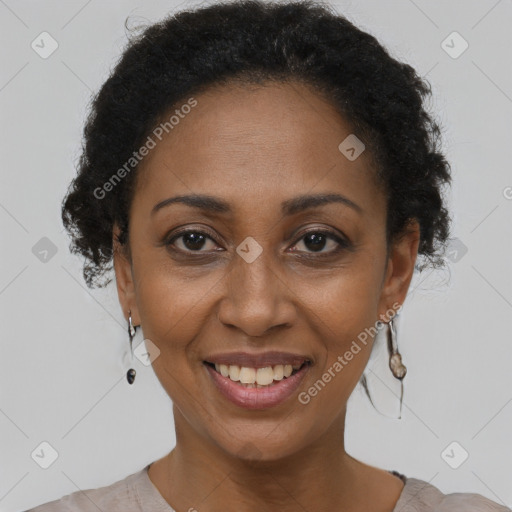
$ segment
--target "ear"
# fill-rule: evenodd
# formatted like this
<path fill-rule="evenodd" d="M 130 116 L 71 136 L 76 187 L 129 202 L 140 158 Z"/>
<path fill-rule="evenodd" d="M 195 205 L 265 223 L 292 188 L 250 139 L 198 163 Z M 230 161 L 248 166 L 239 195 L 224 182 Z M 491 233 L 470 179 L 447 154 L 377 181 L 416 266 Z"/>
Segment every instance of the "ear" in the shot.
<path fill-rule="evenodd" d="M 131 312 L 132 320 L 133 325 L 140 325 L 140 320 L 136 302 L 135 288 L 133 278 L 131 258 L 128 249 L 119 242 L 120 228 L 116 222 L 113 229 L 113 261 L 115 273 L 118 296 L 123 312 L 127 321 L 128 321 L 129 312 Z"/>
<path fill-rule="evenodd" d="M 385 316 L 385 313 L 391 309 L 397 310 L 396 304 L 402 306 L 405 300 L 414 271 L 415 264 L 417 257 L 420 238 L 420 226 L 416 219 L 412 219 L 404 230 L 391 244 L 387 265 L 386 274 L 383 281 L 378 311 L 380 319 L 384 321 L 389 320 L 389 315 Z"/>

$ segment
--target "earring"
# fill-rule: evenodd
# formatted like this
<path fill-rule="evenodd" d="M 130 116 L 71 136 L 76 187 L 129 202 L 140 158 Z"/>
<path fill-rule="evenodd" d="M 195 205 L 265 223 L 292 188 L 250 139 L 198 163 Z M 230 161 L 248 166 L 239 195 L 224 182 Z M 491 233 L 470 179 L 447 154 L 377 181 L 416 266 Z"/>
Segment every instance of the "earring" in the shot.
<path fill-rule="evenodd" d="M 396 332 L 395 328 L 393 324 L 393 320 L 392 318 L 388 324 L 388 350 L 390 355 L 389 360 L 389 366 L 393 374 L 397 379 L 402 380 L 405 376 L 407 372 L 407 368 L 403 365 L 401 355 L 398 350 L 396 338 Z"/>
<path fill-rule="evenodd" d="M 400 381 L 400 406 L 398 419 L 401 419 L 404 387 L 403 380 L 407 372 L 407 368 L 402 362 L 402 357 L 398 350 L 396 329 L 392 317 L 388 323 L 378 321 L 377 324 L 378 329 L 381 329 L 384 324 L 387 328 L 387 332 L 385 333 L 388 356 L 388 362 L 387 366 L 391 371 L 393 377 Z M 390 390 L 390 383 L 386 384 L 387 379 L 385 376 L 385 372 L 384 362 L 380 363 L 380 358 L 377 354 L 376 358 L 375 373 L 371 368 L 366 370 L 361 377 L 360 381 L 366 394 L 374 408 L 380 413 L 383 414 L 376 406 L 372 397 L 373 394 L 378 392 L 380 386 L 375 387 L 375 383 L 379 381 Z M 368 378 L 371 378 L 373 391 L 370 394 Z M 381 350 L 376 345 L 377 353 Z M 390 417 L 386 414 L 383 415 Z M 397 418 L 395 414 L 394 418 Z"/>
<path fill-rule="evenodd" d="M 403 379 L 407 372 L 407 368 L 402 362 L 401 355 L 398 350 L 396 330 L 395 329 L 392 318 L 389 322 L 387 335 L 389 358 L 389 367 L 394 377 L 400 380 L 401 387 L 400 406 L 400 414 L 399 418 L 401 418 L 403 395 Z"/>
<path fill-rule="evenodd" d="M 133 362 L 133 346 L 132 348 L 133 337 L 135 336 L 136 330 L 136 326 L 133 326 L 132 321 L 131 315 L 131 311 L 129 311 L 128 330 L 129 337 L 130 343 L 130 348 L 132 359 L 132 364 Z M 128 384 L 133 384 L 133 383 L 135 379 L 136 373 L 135 369 L 131 368 L 127 371 L 126 377 L 127 376 Z"/>

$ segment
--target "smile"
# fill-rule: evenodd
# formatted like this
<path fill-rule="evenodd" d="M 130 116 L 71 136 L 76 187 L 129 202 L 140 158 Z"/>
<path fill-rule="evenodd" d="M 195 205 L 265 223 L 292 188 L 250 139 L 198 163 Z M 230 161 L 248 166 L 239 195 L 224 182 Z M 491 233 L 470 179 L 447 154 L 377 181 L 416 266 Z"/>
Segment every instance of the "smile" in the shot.
<path fill-rule="evenodd" d="M 311 365 L 310 361 L 306 360 L 301 363 L 293 364 L 279 364 L 257 368 L 253 367 L 241 366 L 234 364 L 221 364 L 204 361 L 204 365 L 216 387 L 224 397 L 238 406 L 249 409 L 263 409 L 277 405 L 289 398 L 298 387 Z"/>

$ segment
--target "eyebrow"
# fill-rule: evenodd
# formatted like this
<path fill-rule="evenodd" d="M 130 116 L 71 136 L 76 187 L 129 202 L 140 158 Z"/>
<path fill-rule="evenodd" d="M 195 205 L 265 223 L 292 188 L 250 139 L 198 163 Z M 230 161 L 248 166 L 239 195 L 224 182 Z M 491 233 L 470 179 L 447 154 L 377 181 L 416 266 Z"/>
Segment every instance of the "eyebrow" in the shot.
<path fill-rule="evenodd" d="M 351 208 L 360 214 L 364 211 L 360 206 L 341 194 L 333 193 L 318 193 L 320 194 L 303 195 L 284 201 L 281 205 L 281 211 L 284 216 L 289 216 L 308 209 L 332 203 L 341 203 Z M 156 204 L 151 211 L 151 217 L 158 211 L 167 206 L 178 203 L 184 204 L 188 206 L 206 211 L 212 213 L 230 214 L 233 211 L 228 202 L 213 196 L 201 194 L 193 194 L 189 195 L 182 195 L 165 199 Z"/>

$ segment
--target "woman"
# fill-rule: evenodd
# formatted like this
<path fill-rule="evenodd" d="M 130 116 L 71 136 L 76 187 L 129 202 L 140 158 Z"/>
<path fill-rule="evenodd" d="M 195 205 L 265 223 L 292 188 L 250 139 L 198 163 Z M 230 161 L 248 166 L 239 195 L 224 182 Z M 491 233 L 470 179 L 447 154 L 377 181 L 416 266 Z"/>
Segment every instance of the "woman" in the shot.
<path fill-rule="evenodd" d="M 391 512 L 447 510 L 502 511 L 507 509 L 477 494 L 446 494 L 424 481 L 365 464 L 347 454 L 343 443 L 347 401 L 367 365 L 376 334 L 384 325 L 389 335 L 389 369 L 400 383 L 406 373 L 394 336 L 393 319 L 404 303 L 414 270 L 442 264 L 441 251 L 449 235 L 449 216 L 442 199 L 442 186 L 451 182 L 449 164 L 438 150 L 439 128 L 422 107 L 430 88 L 410 66 L 395 61 L 376 40 L 327 7 L 309 2 L 279 3 L 241 1 L 185 11 L 152 26 L 133 41 L 95 99 L 85 131 L 85 144 L 78 175 L 63 204 L 63 221 L 73 238 L 74 250 L 88 258 L 83 274 L 89 286 L 108 284 L 100 279 L 113 261 L 119 299 L 127 320 L 130 344 L 138 326 L 143 330 L 148 356 L 159 380 L 172 400 L 177 444 L 167 456 L 107 487 L 75 493 L 32 510 L 37 511 L 254 511 L 337 510 Z M 137 385 L 133 367 L 127 373 L 128 382 Z"/>

